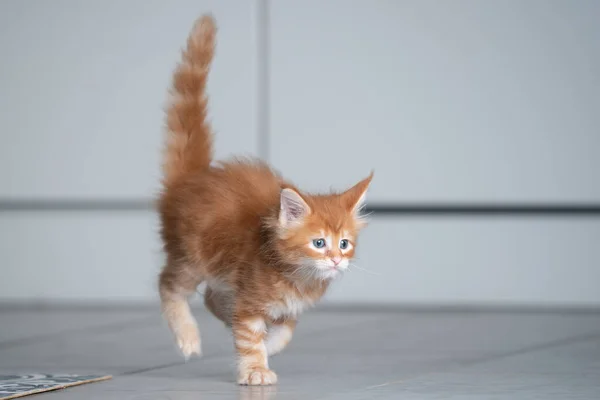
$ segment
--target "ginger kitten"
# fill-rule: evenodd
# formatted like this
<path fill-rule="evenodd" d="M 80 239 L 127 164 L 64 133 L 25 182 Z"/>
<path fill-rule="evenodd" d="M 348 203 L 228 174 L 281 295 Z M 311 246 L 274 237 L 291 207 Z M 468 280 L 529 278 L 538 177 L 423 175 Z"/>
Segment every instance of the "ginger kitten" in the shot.
<path fill-rule="evenodd" d="M 215 23 L 211 16 L 203 16 L 196 22 L 173 78 L 172 101 L 167 110 L 168 135 L 165 155 L 163 189 L 159 204 L 162 227 L 161 232 L 168 261 L 160 276 L 159 288 L 163 312 L 185 358 L 200 353 L 200 339 L 197 325 L 188 305 L 188 298 L 201 282 L 206 282 L 205 305 L 218 318 L 231 328 L 238 356 L 238 384 L 267 385 L 277 382 L 276 374 L 268 367 L 268 357 L 281 351 L 290 341 L 298 316 L 322 297 L 332 280 L 346 270 L 355 251 L 359 231 L 366 223 L 359 215 L 373 174 L 341 194 L 312 195 L 302 192 L 281 177 L 266 164 L 258 160 L 236 159 L 212 165 L 212 131 L 206 119 L 207 112 L 206 81 L 214 51 L 216 31 Z"/>

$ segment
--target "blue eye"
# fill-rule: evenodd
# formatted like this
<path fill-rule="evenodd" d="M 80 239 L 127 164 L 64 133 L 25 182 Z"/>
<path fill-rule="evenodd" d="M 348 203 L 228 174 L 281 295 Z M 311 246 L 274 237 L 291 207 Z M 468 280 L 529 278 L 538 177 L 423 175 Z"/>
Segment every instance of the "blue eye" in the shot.
<path fill-rule="evenodd" d="M 317 248 L 321 248 L 325 247 L 326 242 L 325 241 L 325 240 L 321 238 L 322 239 L 317 239 L 313 240 L 313 245 Z"/>
<path fill-rule="evenodd" d="M 344 239 L 343 238 L 340 242 L 339 246 L 341 250 L 347 249 L 349 244 L 348 240 Z"/>

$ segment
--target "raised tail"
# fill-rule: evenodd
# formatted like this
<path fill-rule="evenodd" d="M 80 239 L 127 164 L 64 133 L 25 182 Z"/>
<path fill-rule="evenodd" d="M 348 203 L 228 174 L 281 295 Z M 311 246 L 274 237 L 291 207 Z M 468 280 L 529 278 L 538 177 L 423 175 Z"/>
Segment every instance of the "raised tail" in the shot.
<path fill-rule="evenodd" d="M 173 97 L 166 111 L 167 139 L 163 168 L 164 176 L 163 184 L 168 185 L 189 174 L 205 170 L 209 167 L 212 157 L 212 131 L 207 118 L 207 104 L 206 85 L 211 62 L 214 54 L 216 31 L 216 25 L 212 16 L 205 15 L 197 20 L 189 36 L 186 49 L 182 53 L 182 60 L 174 74 L 171 93 Z"/>

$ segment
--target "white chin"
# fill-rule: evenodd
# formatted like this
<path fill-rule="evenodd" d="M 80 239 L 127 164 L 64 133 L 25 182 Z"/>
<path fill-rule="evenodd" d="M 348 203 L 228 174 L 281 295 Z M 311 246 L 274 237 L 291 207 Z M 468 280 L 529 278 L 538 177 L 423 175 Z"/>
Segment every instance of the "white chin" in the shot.
<path fill-rule="evenodd" d="M 335 278 L 340 275 L 340 271 L 332 268 L 333 269 L 319 269 L 319 275 L 320 279 L 325 280 L 330 280 Z"/>

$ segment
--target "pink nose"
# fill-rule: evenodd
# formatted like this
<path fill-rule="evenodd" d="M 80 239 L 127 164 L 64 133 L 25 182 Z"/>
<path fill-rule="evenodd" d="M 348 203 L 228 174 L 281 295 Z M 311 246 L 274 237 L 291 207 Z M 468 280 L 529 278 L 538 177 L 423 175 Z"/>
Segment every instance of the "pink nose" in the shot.
<path fill-rule="evenodd" d="M 338 256 L 334 257 L 331 258 L 331 259 L 335 266 L 340 265 L 338 264 L 342 261 L 342 257 Z"/>

